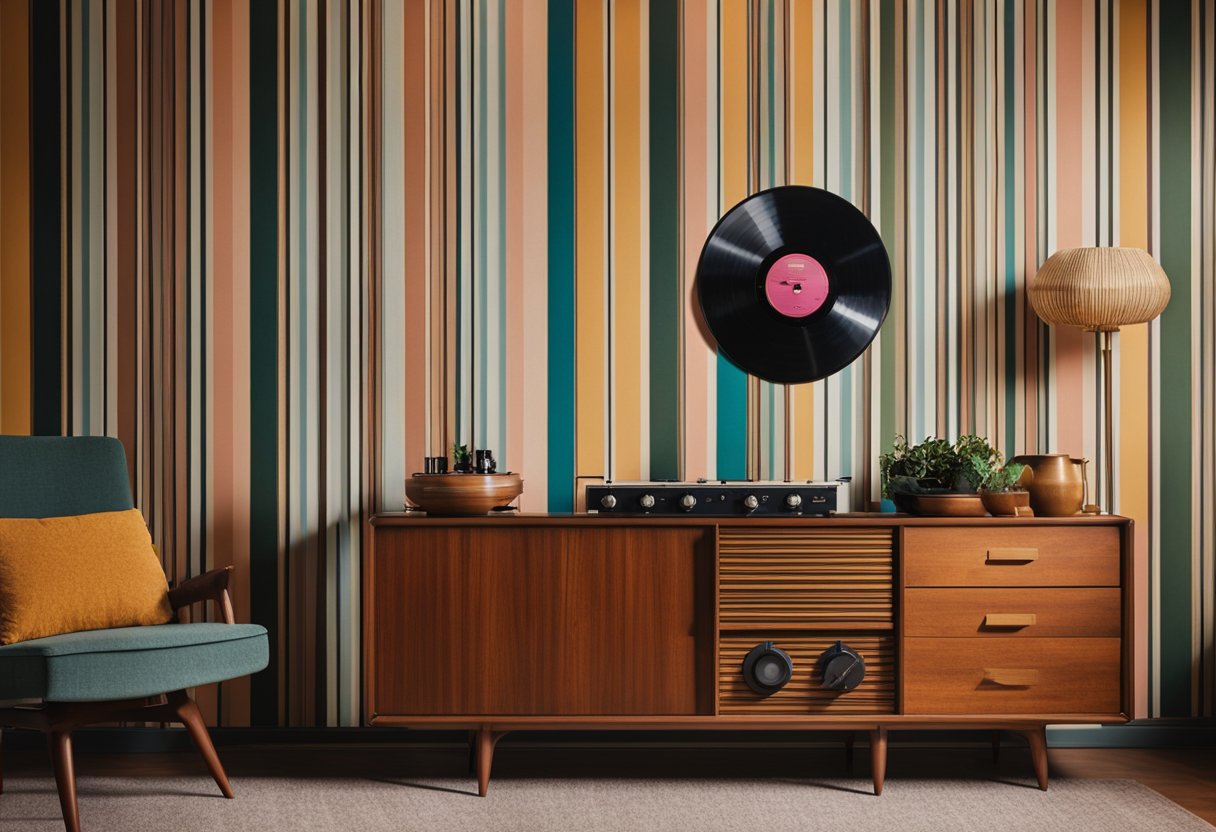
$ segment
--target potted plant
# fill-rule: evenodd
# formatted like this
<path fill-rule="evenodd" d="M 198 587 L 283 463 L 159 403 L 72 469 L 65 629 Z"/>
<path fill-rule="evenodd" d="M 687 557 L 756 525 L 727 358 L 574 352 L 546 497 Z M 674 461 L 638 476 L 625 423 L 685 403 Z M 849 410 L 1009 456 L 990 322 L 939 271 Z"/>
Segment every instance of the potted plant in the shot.
<path fill-rule="evenodd" d="M 1002 456 L 982 437 L 971 435 L 960 436 L 954 443 L 944 439 L 928 437 L 919 444 L 909 445 L 904 437 L 896 435 L 891 451 L 880 455 L 880 471 L 883 496 L 893 500 L 900 510 L 924 514 L 946 514 L 981 517 L 985 511 L 977 493 L 981 478 L 971 460 L 975 459 L 990 466 L 1000 466 Z"/>
<path fill-rule="evenodd" d="M 1001 465 L 999 460 L 994 464 L 992 460 L 979 455 L 973 455 L 968 461 L 983 504 L 987 511 L 994 516 L 1025 516 L 1030 513 L 1028 492 L 1017 485 L 1019 480 L 1025 469 L 1024 464 L 1013 462 Z"/>
<path fill-rule="evenodd" d="M 461 444 L 453 444 L 453 471 L 460 473 L 469 473 L 473 470 L 470 452 L 467 445 Z"/>

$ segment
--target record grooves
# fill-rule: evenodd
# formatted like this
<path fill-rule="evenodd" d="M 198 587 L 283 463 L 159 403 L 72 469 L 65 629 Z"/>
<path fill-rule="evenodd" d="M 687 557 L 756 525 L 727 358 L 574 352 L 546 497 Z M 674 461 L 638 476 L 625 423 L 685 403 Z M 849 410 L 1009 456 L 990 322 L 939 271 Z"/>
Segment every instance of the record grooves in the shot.
<path fill-rule="evenodd" d="M 722 352 L 741 369 L 773 383 L 800 383 L 826 378 L 852 363 L 875 338 L 890 305 L 891 268 L 880 237 L 870 221 L 848 201 L 823 189 L 804 186 L 783 186 L 753 194 L 721 217 L 704 245 L 696 272 L 697 291 L 704 317 Z"/>

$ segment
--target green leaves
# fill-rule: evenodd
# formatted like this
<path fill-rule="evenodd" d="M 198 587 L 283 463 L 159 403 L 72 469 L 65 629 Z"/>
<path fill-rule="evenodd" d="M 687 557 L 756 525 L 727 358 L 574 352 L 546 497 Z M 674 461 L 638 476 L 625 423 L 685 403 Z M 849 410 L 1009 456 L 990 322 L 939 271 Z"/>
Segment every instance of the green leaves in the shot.
<path fill-rule="evenodd" d="M 1003 457 L 985 438 L 974 435 L 962 435 L 953 443 L 944 439 L 928 437 L 920 444 L 910 446 L 902 435 L 896 435 L 891 452 L 879 455 L 883 497 L 889 498 L 897 494 L 911 494 L 947 491 L 974 491 L 982 487 L 991 490 L 1003 490 L 1020 477 L 1022 465 L 1001 467 Z M 1002 482 L 1011 476 L 1009 483 L 996 488 L 985 484 L 989 481 Z M 1016 467 L 1016 474 L 1004 473 Z"/>

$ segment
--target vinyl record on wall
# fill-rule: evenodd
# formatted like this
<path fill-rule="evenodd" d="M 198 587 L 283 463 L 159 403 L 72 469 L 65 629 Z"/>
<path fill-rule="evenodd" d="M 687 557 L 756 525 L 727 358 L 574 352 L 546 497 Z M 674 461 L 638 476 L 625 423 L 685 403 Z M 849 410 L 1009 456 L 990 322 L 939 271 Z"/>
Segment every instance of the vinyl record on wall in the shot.
<path fill-rule="evenodd" d="M 863 213 L 846 200 L 823 189 L 804 186 L 783 186 L 753 194 L 721 217 L 705 243 L 696 272 L 697 291 L 704 317 L 722 352 L 742 370 L 774 383 L 803 383 L 828 377 L 852 363 L 874 339 L 890 305 L 891 268 L 880 235 Z"/>

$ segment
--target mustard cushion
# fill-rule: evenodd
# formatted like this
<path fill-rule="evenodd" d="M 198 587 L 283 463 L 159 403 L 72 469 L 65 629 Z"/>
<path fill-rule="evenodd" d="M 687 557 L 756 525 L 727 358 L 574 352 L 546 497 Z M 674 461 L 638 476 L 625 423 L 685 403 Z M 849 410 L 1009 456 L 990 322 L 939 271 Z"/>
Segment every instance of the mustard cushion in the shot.
<path fill-rule="evenodd" d="M 167 623 L 172 617 L 166 578 L 139 509 L 64 517 L 42 518 L 0 518 L 0 645 L 79 631 Z"/>

